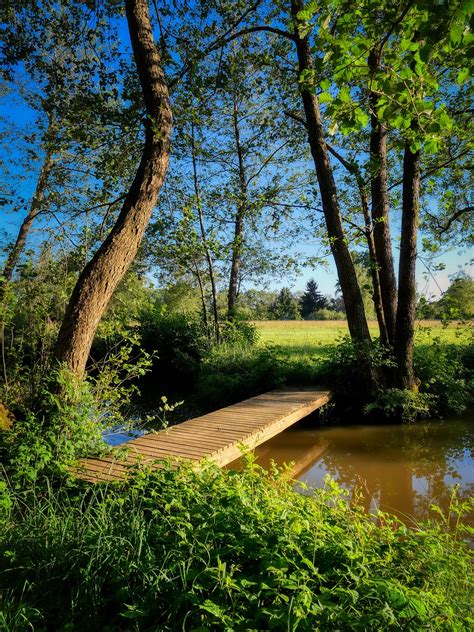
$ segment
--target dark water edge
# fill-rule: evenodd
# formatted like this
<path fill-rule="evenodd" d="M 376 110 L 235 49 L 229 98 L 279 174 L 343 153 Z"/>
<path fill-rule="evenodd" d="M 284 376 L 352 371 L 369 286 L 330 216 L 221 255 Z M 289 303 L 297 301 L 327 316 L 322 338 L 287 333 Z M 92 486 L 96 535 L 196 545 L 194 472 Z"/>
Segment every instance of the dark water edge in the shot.
<path fill-rule="evenodd" d="M 472 496 L 474 488 L 474 410 L 470 410 L 461 416 L 412 424 L 396 425 L 370 425 L 358 424 L 316 427 L 311 421 L 301 422 L 255 449 L 256 462 L 266 469 L 274 462 L 278 466 L 291 463 L 291 476 L 305 485 L 295 485 L 300 493 L 311 494 L 313 489 L 323 487 L 328 476 L 348 492 L 351 500 L 358 496 L 368 512 L 380 510 L 392 513 L 409 525 L 437 515 L 430 507 L 435 504 L 448 513 L 454 485 L 459 499 L 465 500 Z M 474 515 L 469 515 L 464 522 L 474 527 Z M 242 464 L 237 460 L 228 467 L 239 468 Z"/>

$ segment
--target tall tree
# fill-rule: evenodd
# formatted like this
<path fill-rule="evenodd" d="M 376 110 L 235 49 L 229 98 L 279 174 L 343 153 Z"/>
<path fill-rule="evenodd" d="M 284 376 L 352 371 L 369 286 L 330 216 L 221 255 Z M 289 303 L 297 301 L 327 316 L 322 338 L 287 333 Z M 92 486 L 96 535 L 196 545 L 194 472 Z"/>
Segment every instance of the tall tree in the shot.
<path fill-rule="evenodd" d="M 317 175 L 330 247 L 334 258 L 348 319 L 349 330 L 354 341 L 364 343 L 371 343 L 371 338 L 366 318 L 361 294 L 351 255 L 347 244 L 333 172 L 318 100 L 311 81 L 305 80 L 301 86 L 301 97 L 304 109 L 309 143 Z M 313 76 L 314 68 L 310 42 L 305 30 L 305 24 L 300 14 L 304 7 L 303 0 L 291 0 L 291 13 L 294 25 L 294 38 L 298 60 L 300 77 Z"/>
<path fill-rule="evenodd" d="M 317 309 L 323 309 L 327 307 L 327 301 L 323 295 L 319 292 L 317 282 L 313 279 L 311 279 L 307 282 L 305 290 L 300 300 L 300 304 L 301 314 L 303 318 L 309 318 Z"/>
<path fill-rule="evenodd" d="M 292 1 L 292 13 L 296 27 L 295 34 L 306 126 L 317 172 L 330 243 L 349 242 L 343 223 L 339 220 L 336 233 L 330 223 L 341 216 L 334 203 L 341 199 L 341 188 L 335 184 L 328 155 L 336 153 L 325 142 L 318 97 L 314 93 L 321 89 L 320 99 L 330 104 L 326 111 L 333 117 L 329 129 L 346 135 L 358 131 L 371 121 L 370 142 L 362 151 L 370 154 L 369 179 L 371 184 L 372 210 L 371 226 L 364 230 L 368 238 L 373 231 L 373 245 L 369 242 L 369 248 L 375 255 L 373 279 L 378 277 L 383 315 L 379 320 L 386 328 L 386 339 L 392 346 L 398 362 L 394 385 L 404 388 L 415 388 L 412 362 L 415 306 L 415 270 L 419 212 L 422 150 L 428 155 L 439 147 L 446 132 L 453 128 L 446 110 L 446 98 L 438 86 L 443 77 L 439 66 L 446 68 L 446 52 L 455 52 L 462 40 L 468 12 L 464 2 L 449 3 L 449 7 L 433 6 L 421 0 L 400 7 L 391 3 L 383 3 L 374 11 L 370 2 L 355 14 L 350 14 L 350 2 L 336 0 L 322 5 L 318 20 L 318 44 L 316 64 L 312 55 L 309 36 L 313 28 L 311 21 L 316 13 L 316 5 L 310 2 L 306 9 L 300 1 Z M 387 133 L 391 131 L 396 154 L 403 147 L 403 189 L 401 247 L 398 296 L 397 300 L 388 210 Z M 353 262 L 333 249 L 346 308 L 351 286 L 346 282 L 354 276 Z M 358 316 L 348 310 L 349 327 L 354 340 L 362 339 L 353 332 L 356 319 L 362 320 L 361 310 Z M 369 52 L 366 69 L 357 61 Z M 329 76 L 332 70 L 336 91 L 336 99 Z M 325 203 L 326 189 L 332 193 L 332 199 Z M 451 90 L 456 90 L 451 73 Z"/>
<path fill-rule="evenodd" d="M 147 0 L 125 0 L 126 14 L 132 47 L 146 110 L 145 139 L 141 161 L 134 180 L 128 192 L 116 222 L 106 239 L 81 274 L 71 297 L 58 337 L 55 353 L 56 357 L 78 376 L 82 376 L 96 329 L 115 289 L 135 257 L 154 208 L 168 168 L 172 119 L 168 88 L 164 77 L 160 54 L 154 42 Z"/>
<path fill-rule="evenodd" d="M 270 313 L 272 317 L 278 320 L 296 320 L 300 319 L 300 310 L 298 302 L 291 292 L 290 288 L 283 287 L 278 295 L 270 307 Z"/>

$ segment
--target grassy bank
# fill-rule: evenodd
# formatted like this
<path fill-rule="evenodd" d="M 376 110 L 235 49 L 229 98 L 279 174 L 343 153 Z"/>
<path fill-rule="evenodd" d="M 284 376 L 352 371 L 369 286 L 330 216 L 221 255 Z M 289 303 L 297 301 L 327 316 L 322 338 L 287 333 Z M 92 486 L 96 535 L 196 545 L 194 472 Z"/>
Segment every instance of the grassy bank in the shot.
<path fill-rule="evenodd" d="M 462 541 L 463 526 L 448 535 L 440 524 L 422 525 L 414 532 L 387 515 L 379 515 L 377 523 L 344 497 L 334 485 L 310 498 L 295 493 L 279 473 L 269 474 L 250 464 L 241 474 L 212 467 L 198 473 L 186 468 L 163 470 L 150 474 L 140 473 L 129 487 L 100 486 L 18 493 L 3 489 L 0 518 L 0 629 L 7 631 L 86 630 L 94 631 L 211 630 L 469 630 L 468 550 Z M 464 510 L 453 502 L 453 516 Z"/>

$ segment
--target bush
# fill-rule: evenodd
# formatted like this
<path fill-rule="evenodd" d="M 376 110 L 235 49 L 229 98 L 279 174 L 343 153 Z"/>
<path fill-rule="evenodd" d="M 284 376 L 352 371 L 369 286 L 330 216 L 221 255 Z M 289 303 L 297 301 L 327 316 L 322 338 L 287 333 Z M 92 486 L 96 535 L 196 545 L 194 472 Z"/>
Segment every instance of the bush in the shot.
<path fill-rule="evenodd" d="M 153 362 L 152 376 L 154 380 L 161 379 L 166 382 L 192 379 L 197 375 L 200 363 L 209 349 L 209 341 L 207 337 L 204 324 L 197 318 L 186 314 L 167 314 L 158 308 L 142 313 L 139 329 L 142 348 L 148 353 L 155 355 Z"/>
<path fill-rule="evenodd" d="M 223 630 L 472 630 L 473 620 L 469 616 L 469 557 L 460 522 L 453 536 L 443 531 L 442 523 L 421 525 L 411 531 L 386 514 L 379 514 L 377 524 L 356 505 L 352 504 L 334 484 L 310 497 L 296 494 L 279 473 L 268 474 L 251 464 L 241 473 L 210 467 L 198 473 L 189 468 L 166 468 L 152 473 L 140 472 L 128 487 L 98 486 L 82 490 L 47 492 L 40 497 L 17 495 L 0 488 L 2 513 L 0 548 L 5 552 L 0 561 L 1 628 L 13 632 L 23 630 Z M 453 501 L 451 511 L 457 518 L 467 509 Z"/>
<path fill-rule="evenodd" d="M 346 313 L 328 309 L 319 309 L 312 313 L 308 319 L 309 320 L 324 321 L 329 320 L 327 321 L 336 320 L 346 320 Z"/>
<path fill-rule="evenodd" d="M 244 345 L 222 345 L 211 350 L 202 363 L 196 387 L 198 401 L 208 409 L 218 408 L 258 394 L 282 385 L 284 378 L 284 364 L 271 348 L 261 348 Z"/>
<path fill-rule="evenodd" d="M 425 345 L 415 348 L 414 361 L 415 373 L 421 381 L 420 391 L 431 396 L 431 415 L 444 415 L 451 412 L 460 413 L 473 401 L 474 389 L 474 373 L 471 362 L 474 355 L 474 345 L 465 345 L 464 347 L 442 344 L 439 338 L 434 338 L 429 345 Z"/>
<path fill-rule="evenodd" d="M 375 399 L 364 407 L 364 414 L 369 415 L 376 412 L 376 418 L 381 419 L 409 422 L 413 422 L 420 418 L 427 418 L 432 414 L 433 408 L 433 396 L 425 393 L 394 388 L 386 388 L 376 395 Z"/>
<path fill-rule="evenodd" d="M 38 398 L 41 403 L 37 412 L 27 411 L 23 417 L 13 423 L 11 429 L 0 431 L 0 460 L 9 479 L 17 486 L 35 482 L 48 475 L 63 475 L 71 463 L 80 456 L 99 454 L 105 447 L 102 437 L 103 426 L 99 423 L 100 413 L 89 383 L 85 381 L 79 381 L 64 369 L 51 372 L 49 380 L 39 389 Z"/>
<path fill-rule="evenodd" d="M 259 336 L 257 328 L 254 324 L 237 320 L 232 322 L 227 321 L 221 325 L 220 333 L 221 341 L 229 345 L 254 345 L 258 342 Z"/>
<path fill-rule="evenodd" d="M 364 408 L 376 397 L 377 393 L 371 391 L 371 375 L 394 366 L 394 362 L 386 348 L 377 341 L 369 345 L 365 345 L 353 343 L 347 335 L 337 346 L 330 348 L 327 359 L 322 364 L 320 373 L 322 381 L 329 385 L 334 396 L 338 416 L 346 419 L 352 417 L 356 420 L 362 416 Z"/>
<path fill-rule="evenodd" d="M 332 388 L 339 417 L 346 418 L 350 415 L 369 415 L 377 421 L 413 421 L 417 419 L 462 412 L 473 401 L 474 389 L 474 345 L 451 345 L 444 343 L 438 338 L 431 339 L 429 343 L 414 347 L 414 370 L 419 387 L 417 392 L 406 391 L 390 387 L 391 379 L 391 369 L 395 367 L 395 363 L 388 350 L 377 341 L 370 345 L 363 347 L 353 343 L 347 336 L 342 342 L 330 350 L 327 360 L 323 362 L 319 377 Z M 380 387 L 371 392 L 367 387 L 371 372 L 380 372 Z"/>

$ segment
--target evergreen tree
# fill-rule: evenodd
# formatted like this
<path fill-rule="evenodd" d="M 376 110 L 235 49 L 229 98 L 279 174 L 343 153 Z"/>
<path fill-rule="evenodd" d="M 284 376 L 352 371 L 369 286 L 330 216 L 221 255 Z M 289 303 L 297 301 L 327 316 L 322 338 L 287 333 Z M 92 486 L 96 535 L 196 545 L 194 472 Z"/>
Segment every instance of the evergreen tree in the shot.
<path fill-rule="evenodd" d="M 317 283 L 314 279 L 310 279 L 306 285 L 305 291 L 302 296 L 300 302 L 300 308 L 302 317 L 305 319 L 309 318 L 316 310 L 326 308 L 328 305 L 327 299 L 319 292 Z"/>
<path fill-rule="evenodd" d="M 282 289 L 272 305 L 270 311 L 272 317 L 278 320 L 297 320 L 301 318 L 299 305 L 298 302 L 292 294 L 289 288 L 285 287 Z"/>

